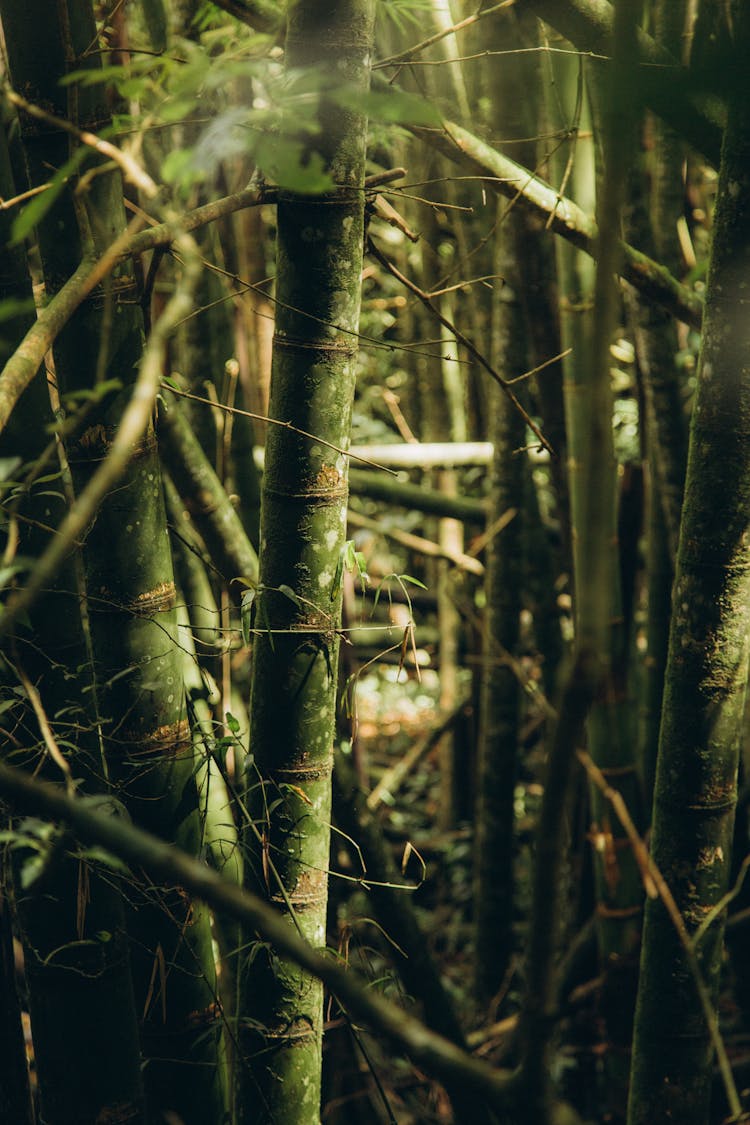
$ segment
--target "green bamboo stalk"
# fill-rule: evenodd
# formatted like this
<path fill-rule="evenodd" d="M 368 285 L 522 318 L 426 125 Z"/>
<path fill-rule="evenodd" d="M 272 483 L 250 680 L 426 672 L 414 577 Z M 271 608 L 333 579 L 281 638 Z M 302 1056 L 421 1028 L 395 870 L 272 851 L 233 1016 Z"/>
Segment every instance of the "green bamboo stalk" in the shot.
<path fill-rule="evenodd" d="M 238 511 L 242 524 L 256 554 L 259 549 L 261 488 L 260 474 L 254 460 L 254 448 L 258 444 L 255 439 L 257 425 L 256 421 L 244 415 L 234 416 L 231 434 L 231 487 L 239 498 Z M 241 382 L 237 386 L 237 404 L 240 409 L 246 409 L 247 397 Z"/>
<path fill-rule="evenodd" d="M 267 33 L 279 33 L 283 28 L 283 9 L 273 0 L 220 0 L 216 5 L 255 30 Z"/>
<path fill-rule="evenodd" d="M 615 112 L 615 86 L 602 90 L 605 164 L 597 205 L 599 237 L 595 275 L 580 252 L 574 257 L 568 244 L 559 246 L 563 340 L 573 351 L 564 361 L 565 395 L 572 529 L 576 652 L 588 654 L 598 668 L 598 690 L 587 723 L 589 754 L 621 794 L 634 817 L 639 820 L 641 804 L 628 662 L 629 644 L 624 619 L 618 546 L 617 475 L 612 428 L 613 400 L 609 371 L 609 344 L 615 321 L 620 193 L 633 128 L 625 113 L 618 121 Z M 643 894 L 639 870 L 625 833 L 598 790 L 590 786 L 590 834 L 594 866 L 599 956 L 605 978 L 601 1004 L 609 1051 L 607 1058 L 607 1101 L 612 1108 L 625 1104 L 628 1067 L 627 1058 L 634 1001 Z M 586 168 L 582 142 L 578 139 L 573 170 L 574 191 L 594 194 L 593 152 L 586 146 L 590 162 Z M 577 92 L 575 68 L 566 63 L 569 78 Z"/>
<path fill-rule="evenodd" d="M 518 513 L 501 535 L 496 535 L 487 546 L 485 591 L 486 605 L 481 692 L 475 823 L 474 905 L 476 950 L 475 987 L 480 997 L 489 1002 L 502 988 L 513 952 L 514 854 L 514 803 L 518 764 L 521 697 L 518 679 L 507 663 L 496 658 L 497 645 L 516 658 L 520 627 L 524 522 L 522 513 L 525 469 L 524 456 L 516 452 L 526 444 L 524 420 L 497 386 L 488 387 L 489 437 L 494 449 L 490 474 L 488 519 L 491 526 L 510 507 Z M 527 370 L 527 344 L 521 300 L 518 251 L 525 216 L 498 199 L 492 274 L 504 279 L 492 308 L 492 363 L 504 378 L 511 379 Z M 505 136 L 516 138 L 530 135 L 520 105 L 513 95 L 519 75 L 511 65 L 494 71 L 488 83 L 496 122 Z M 520 45 L 513 16 L 492 23 L 490 48 L 512 50 Z"/>
<path fill-rule="evenodd" d="M 62 861 L 49 870 L 42 886 L 23 887 L 20 878 L 22 863 L 17 855 L 14 903 L 18 932 L 23 944 L 41 1110 L 50 1125 L 72 1125 L 109 1115 L 116 1105 L 135 1124 L 144 1120 L 139 1044 L 122 902 L 108 880 L 102 880 L 95 865 L 84 860 Z M 88 790 L 101 788 L 101 754 L 97 728 L 97 706 L 91 677 L 90 652 L 83 631 L 77 593 L 80 580 L 80 559 L 70 559 L 30 614 L 30 628 L 19 628 L 7 652 L 15 675 L 26 678 L 28 719 L 21 727 L 25 753 L 39 744 L 39 719 L 32 706 L 31 693 L 62 744 L 72 772 Z M 2 453 L 21 455 L 31 480 L 60 468 L 46 428 L 53 421 L 45 373 L 40 371 L 18 403 L 2 441 Z M 33 316 L 32 290 L 23 247 L 11 245 L 11 216 L 0 213 L 0 300 L 14 299 L 27 307 L 9 323 L 1 345 L 6 353 L 19 343 Z M 17 508 L 20 555 L 33 557 L 44 549 L 64 511 L 63 480 L 31 485 Z M 15 195 L 5 131 L 0 131 L 0 193 L 6 199 Z M 5 1119 L 23 1121 L 23 1090 L 15 1089 L 15 1110 L 9 1105 L 10 1090 L 3 1084 Z M 4 870 L 3 915 L 6 923 L 11 880 Z M 16 992 L 12 976 L 8 984 L 8 1004 Z M 71 683 L 80 694 L 71 707 Z M 10 669 L 3 663 L 3 679 Z"/>
<path fill-rule="evenodd" d="M 638 76 L 640 97 L 677 130 L 687 141 L 718 165 L 722 124 L 713 108 L 704 109 L 692 96 L 687 74 L 680 70 L 678 59 L 639 28 L 638 35 L 639 56 L 645 64 Z M 524 6 L 534 12 L 574 43 L 581 51 L 608 55 L 613 25 L 613 5 L 606 0 L 524 0 Z M 251 26 L 266 29 L 257 21 L 281 10 L 274 0 L 222 0 L 221 6 Z M 675 79 L 681 87 L 682 97 L 675 97 Z"/>
<path fill-rule="evenodd" d="M 196 852 L 201 844 L 200 821 L 178 651 L 175 644 L 174 586 L 156 449 L 152 430 L 148 427 L 117 487 L 105 498 L 87 535 L 84 560 L 88 593 L 87 607 L 105 758 L 110 779 L 121 788 L 133 816 Z M 217 1043 L 220 1027 L 215 999 L 215 973 L 208 916 L 204 908 L 193 908 L 175 887 L 152 891 L 159 903 L 134 917 L 136 994 L 143 1020 L 142 1044 L 148 1060 L 144 1075 L 152 1113 L 176 1109 L 187 1123 L 221 1116 L 225 1105 Z M 123 264 L 103 290 L 83 303 L 55 343 L 56 375 L 62 393 L 94 387 L 103 376 L 118 377 L 125 389 L 94 413 L 86 430 L 67 449 L 76 491 L 84 490 L 113 441 L 143 349 L 143 326 L 131 269 Z M 71 0 L 50 13 L 46 3 L 22 4 L 7 0 L 0 7 L 13 81 L 35 101 L 63 120 L 71 112 L 76 122 L 95 129 L 108 123 L 103 86 L 61 87 L 58 81 L 74 67 L 101 67 L 100 54 L 88 50 L 97 37 L 90 0 Z M 68 184 L 37 229 L 47 291 L 54 295 L 85 254 L 100 255 L 125 229 L 120 173 L 102 169 L 76 198 Z M 48 166 L 62 167 L 68 158 L 69 134 L 53 122 L 42 123 L 25 108 L 19 117 L 32 184 L 48 179 Z M 170 988 L 150 989 L 154 965 L 162 968 Z"/>
<path fill-rule="evenodd" d="M 550 749 L 542 804 L 537 828 L 524 999 L 520 1017 L 519 1036 L 522 1059 L 517 1075 L 518 1112 L 514 1119 L 521 1125 L 545 1125 L 552 1117 L 549 1053 L 558 1002 L 558 981 L 555 966 L 561 933 L 561 893 L 568 811 L 570 807 L 576 750 L 583 735 L 585 722 L 597 688 L 598 669 L 583 650 L 576 655 L 563 689 L 559 714 L 550 738 Z"/>
<path fill-rule="evenodd" d="M 748 669 L 748 606 L 750 602 L 750 558 L 747 545 L 747 507 L 750 490 L 747 413 L 750 342 L 743 289 L 750 260 L 750 193 L 746 169 L 750 150 L 750 102 L 745 61 L 750 44 L 750 5 L 744 0 L 735 10 L 735 60 L 720 171 L 706 299 L 706 318 L 691 431 L 684 506 L 677 565 L 654 804 L 652 855 L 672 892 L 690 935 L 726 890 L 730 869 L 738 760 Z M 688 1124 L 706 1122 L 710 1095 L 712 1043 L 687 958 L 660 900 L 647 904 L 636 1024 L 629 1121 L 631 1125 L 670 1117 Z M 722 920 L 717 918 L 697 947 L 703 977 L 715 1000 L 722 949 Z"/>
<path fill-rule="evenodd" d="M 269 426 L 262 494 L 260 587 L 257 597 L 253 663 L 251 751 L 256 772 L 247 777 L 250 798 L 264 842 L 260 849 L 250 832 L 245 833 L 251 858 L 246 867 L 248 883 L 270 898 L 316 947 L 324 945 L 337 658 L 347 494 L 346 458 L 291 429 Z M 322 98 L 320 146 L 338 188 L 324 197 L 280 193 L 278 207 L 277 319 L 274 343 L 270 414 L 341 448 L 349 444 L 356 357 L 353 339 L 358 327 L 364 210 L 365 119 L 358 112 L 343 111 Z M 257 950 L 241 967 L 242 1121 L 319 1121 L 323 993 L 318 983 L 287 960 Z M 341 80 L 362 91 L 368 88 L 374 12 L 371 0 L 317 1 L 290 5 L 286 52 L 288 67 L 316 70 L 333 57 Z"/>
<path fill-rule="evenodd" d="M 487 177 L 494 189 L 510 198 L 519 197 L 519 206 L 542 218 L 554 232 L 593 255 L 596 251 L 596 227 L 591 218 L 526 168 L 503 156 L 457 125 L 448 122 L 445 131 L 431 131 L 413 126 L 410 131 L 476 173 Z M 14 403 L 33 377 L 51 343 L 90 291 L 86 280 L 89 269 L 79 268 L 28 332 L 23 348 L 16 351 L 0 374 L 0 429 L 4 428 Z M 623 276 L 636 288 L 689 324 L 699 327 L 702 316 L 702 301 L 699 296 L 677 282 L 666 269 L 631 246 L 623 244 Z M 274 189 L 247 189 L 193 210 L 185 215 L 183 229 L 191 231 L 245 207 L 275 201 L 277 194 Z M 116 251 L 101 263 L 102 276 L 106 276 L 124 256 L 141 254 L 156 247 L 171 245 L 175 232 L 166 224 L 160 224 L 153 228 L 122 238 Z"/>
<path fill-rule="evenodd" d="M 204 661 L 211 657 L 215 657 L 222 646 L 219 612 L 204 560 L 191 523 L 184 511 L 182 501 L 168 476 L 164 480 L 168 515 L 172 537 L 172 550 L 178 584 L 186 604 L 190 622 L 192 643 Z"/>
<path fill-rule="evenodd" d="M 683 403 L 684 390 L 676 366 L 678 347 L 677 328 L 672 319 L 634 294 L 633 333 L 645 404 L 644 424 L 648 467 L 646 547 L 647 599 L 647 648 L 642 674 L 639 740 L 639 752 L 646 808 L 650 810 L 653 794 L 671 611 L 671 592 L 681 516 L 687 451 L 688 425 Z M 626 213 L 626 233 L 642 246 L 657 255 L 676 277 L 681 266 L 676 224 L 683 208 L 681 167 L 684 157 L 683 145 L 673 131 L 658 119 L 650 123 L 655 135 L 646 179 L 645 161 L 639 161 L 630 209 Z M 656 39 L 677 55 L 680 50 L 687 5 L 669 0 L 655 6 Z M 643 182 L 651 183 L 650 199 L 643 199 Z"/>

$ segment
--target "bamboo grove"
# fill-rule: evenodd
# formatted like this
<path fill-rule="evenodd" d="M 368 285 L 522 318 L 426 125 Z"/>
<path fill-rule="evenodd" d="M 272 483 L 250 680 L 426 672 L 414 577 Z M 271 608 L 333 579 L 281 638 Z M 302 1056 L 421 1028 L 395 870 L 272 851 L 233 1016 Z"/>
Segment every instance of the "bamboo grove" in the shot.
<path fill-rule="evenodd" d="M 0 845 L 0 1120 L 11 1125 L 363 1125 L 402 1122 L 702 1124 L 746 1120 L 750 978 L 747 942 L 750 566 L 750 0 L 507 0 L 479 5 L 445 0 L 0 0 L 3 126 L 0 130 Z"/>

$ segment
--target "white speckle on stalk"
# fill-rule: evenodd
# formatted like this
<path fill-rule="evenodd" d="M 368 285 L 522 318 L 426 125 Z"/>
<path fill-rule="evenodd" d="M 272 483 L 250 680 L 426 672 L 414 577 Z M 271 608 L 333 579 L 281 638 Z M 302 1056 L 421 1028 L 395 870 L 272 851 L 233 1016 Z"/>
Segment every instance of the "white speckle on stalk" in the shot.
<path fill-rule="evenodd" d="M 331 551 L 335 548 L 339 535 L 338 530 L 332 529 L 326 532 L 325 540 L 327 549 Z"/>
<path fill-rule="evenodd" d="M 330 571 L 324 569 L 318 576 L 318 584 L 321 589 L 324 589 L 331 584 L 332 578 Z"/>

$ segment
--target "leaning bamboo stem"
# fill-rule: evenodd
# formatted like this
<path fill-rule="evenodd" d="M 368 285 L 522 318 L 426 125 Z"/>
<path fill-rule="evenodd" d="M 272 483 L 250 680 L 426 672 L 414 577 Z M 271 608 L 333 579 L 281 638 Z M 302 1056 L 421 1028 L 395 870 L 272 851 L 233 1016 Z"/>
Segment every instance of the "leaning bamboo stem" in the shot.
<path fill-rule="evenodd" d="M 596 258 L 599 233 L 596 222 L 579 207 L 530 171 L 488 145 L 455 123 L 446 120 L 441 130 L 410 126 L 410 131 L 456 162 L 471 170 L 497 192 L 543 219 L 548 228 L 592 257 Z M 650 299 L 660 304 L 678 318 L 698 328 L 702 315 L 702 301 L 698 295 L 679 283 L 663 266 L 626 243 L 619 243 L 621 276 Z"/>

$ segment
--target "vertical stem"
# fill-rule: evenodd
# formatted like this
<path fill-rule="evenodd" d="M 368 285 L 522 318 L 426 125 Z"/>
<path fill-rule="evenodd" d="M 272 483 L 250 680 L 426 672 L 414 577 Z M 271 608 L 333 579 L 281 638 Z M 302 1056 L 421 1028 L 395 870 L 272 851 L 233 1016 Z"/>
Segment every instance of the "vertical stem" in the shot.
<path fill-rule="evenodd" d="M 691 934 L 726 890 L 730 868 L 738 763 L 748 671 L 748 633 L 750 629 L 750 556 L 747 515 L 750 498 L 750 448 L 748 440 L 750 389 L 750 334 L 746 285 L 750 262 L 750 90 L 746 62 L 750 48 L 750 4 L 745 0 L 736 7 L 728 114 L 719 177 L 702 344 L 690 440 L 684 504 L 677 563 L 654 805 L 652 852 Z M 711 1040 L 686 957 L 661 900 L 647 904 L 636 1024 L 629 1121 L 633 1125 L 667 1119 L 698 1125 L 707 1119 L 711 1082 Z M 721 961 L 723 924 L 717 920 L 700 941 L 699 952 L 703 975 L 715 998 Z"/>
<path fill-rule="evenodd" d="M 325 944 L 331 777 L 342 587 L 341 574 L 346 527 L 347 458 L 287 428 L 269 427 L 262 492 L 260 585 L 257 594 L 251 701 L 253 766 L 246 774 L 249 804 L 256 817 L 259 843 L 248 826 L 246 880 L 259 893 L 267 895 L 316 948 Z M 319 107 L 321 130 L 318 143 L 337 188 L 323 196 L 279 192 L 277 311 L 269 413 L 341 448 L 349 445 L 354 389 L 363 244 L 366 118 L 322 99 Z M 240 967 L 241 1121 L 253 1123 L 291 1121 L 307 1125 L 319 1122 L 323 995 L 320 983 L 288 960 L 261 946 L 251 933 Z M 286 50 L 287 66 L 300 69 L 328 68 L 334 59 L 336 80 L 364 91 L 368 88 L 374 14 L 372 0 L 310 0 L 289 5 Z"/>

